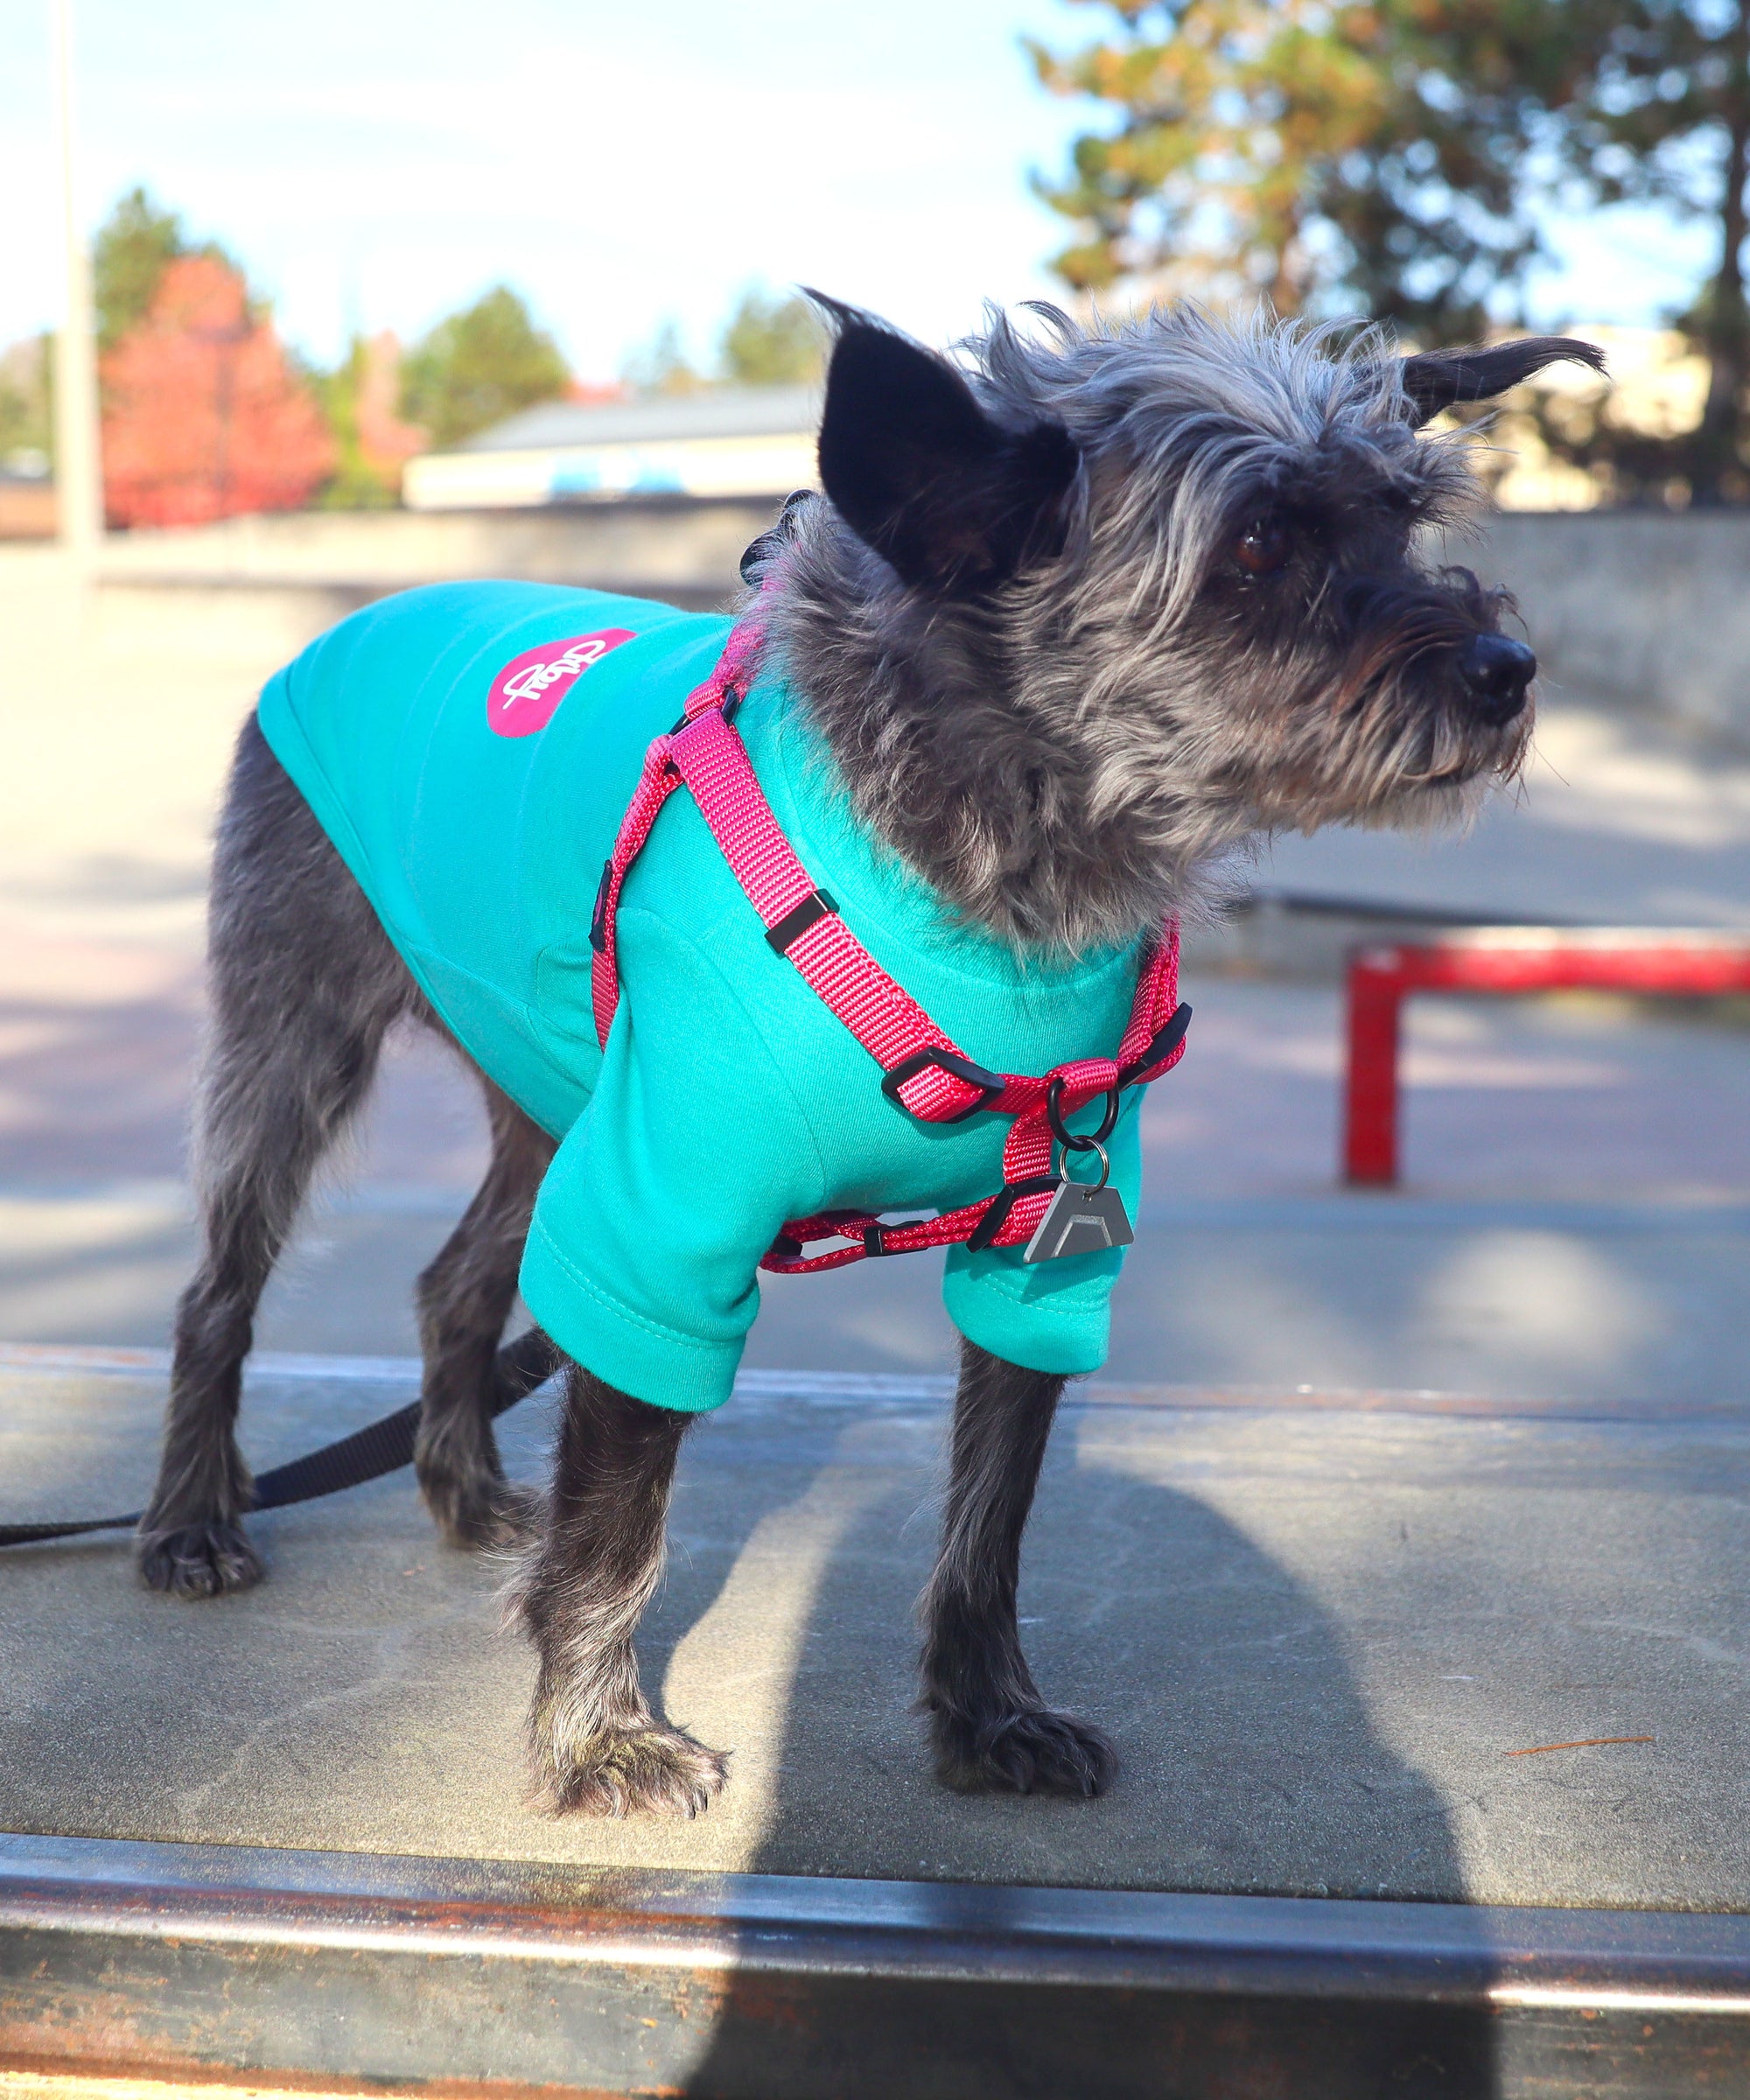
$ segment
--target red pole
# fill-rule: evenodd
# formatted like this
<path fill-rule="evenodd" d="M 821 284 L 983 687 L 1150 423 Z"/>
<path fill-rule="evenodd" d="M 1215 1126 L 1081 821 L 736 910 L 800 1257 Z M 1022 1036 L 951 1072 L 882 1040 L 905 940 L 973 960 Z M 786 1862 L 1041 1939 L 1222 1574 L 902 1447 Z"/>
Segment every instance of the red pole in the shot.
<path fill-rule="evenodd" d="M 1353 956 L 1348 976 L 1348 1054 L 1344 1150 L 1344 1177 L 1350 1186 L 1390 1186 L 1397 1180 L 1397 1134 L 1399 1015 L 1405 986 L 1401 958 L 1394 948 L 1370 948 Z"/>

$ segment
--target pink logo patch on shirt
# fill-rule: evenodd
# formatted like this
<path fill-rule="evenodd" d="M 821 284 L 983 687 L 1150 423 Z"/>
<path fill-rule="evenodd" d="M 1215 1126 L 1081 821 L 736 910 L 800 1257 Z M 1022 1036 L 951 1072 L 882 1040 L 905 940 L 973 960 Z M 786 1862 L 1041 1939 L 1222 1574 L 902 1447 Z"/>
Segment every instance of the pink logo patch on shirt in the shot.
<path fill-rule="evenodd" d="M 520 654 L 498 672 L 486 699 L 489 728 L 504 738 L 519 738 L 536 733 L 547 724 L 575 681 L 610 650 L 636 637 L 631 630 L 612 628 L 544 644 Z"/>

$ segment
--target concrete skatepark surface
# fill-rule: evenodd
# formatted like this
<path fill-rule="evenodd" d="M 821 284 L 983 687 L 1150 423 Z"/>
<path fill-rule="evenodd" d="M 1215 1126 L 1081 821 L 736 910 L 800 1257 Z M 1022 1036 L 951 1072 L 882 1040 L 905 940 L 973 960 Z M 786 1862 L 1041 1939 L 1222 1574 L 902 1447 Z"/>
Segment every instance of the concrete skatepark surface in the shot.
<path fill-rule="evenodd" d="M 498 1625 L 497 1568 L 438 1546 L 407 1474 L 253 1524 L 271 1570 L 259 1590 L 212 1605 L 180 1605 L 137 1590 L 121 1540 L 26 1549 L 0 1559 L 0 1829 L 593 1864 L 1105 1887 L 1708 1909 L 1750 1908 L 1750 1835 L 1741 1812 L 1746 1658 L 1741 1638 L 1750 1416 L 1395 1399 L 1082 1390 L 1060 1424 L 1026 1558 L 1025 1634 L 1046 1695 L 1111 1729 L 1125 1769 L 1105 1801 L 961 1800 L 932 1782 L 911 1718 L 912 1601 L 928 1568 L 945 1395 L 927 1384 L 757 1376 L 689 1443 L 676 1514 L 672 1565 L 642 1642 L 646 1679 L 670 1716 L 734 1754 L 727 1796 L 699 1823 L 550 1821 L 524 1806 L 519 1728 L 531 1677 L 528 1653 Z M 130 1505 L 149 1474 L 162 1374 L 13 1360 L 0 1387 L 0 1475 L 20 1516 Z M 262 1466 L 386 1411 L 410 1390 L 392 1366 L 258 1370 L 245 1408 L 247 1448 Z M 541 1396 L 506 1419 L 512 1470 L 538 1478 L 550 1408 Z M 1600 1736 L 1651 1740 L 1545 1749 Z"/>

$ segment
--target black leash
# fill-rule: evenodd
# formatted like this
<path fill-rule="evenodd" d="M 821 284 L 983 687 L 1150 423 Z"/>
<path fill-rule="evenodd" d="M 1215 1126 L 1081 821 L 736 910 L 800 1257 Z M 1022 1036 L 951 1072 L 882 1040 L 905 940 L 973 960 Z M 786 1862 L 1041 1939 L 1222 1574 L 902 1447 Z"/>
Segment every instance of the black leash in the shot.
<path fill-rule="evenodd" d="M 261 1475 L 255 1482 L 249 1511 L 276 1508 L 334 1494 L 397 1470 L 411 1463 L 421 1405 L 416 1401 L 348 1436 Z M 498 1352 L 492 1372 L 491 1416 L 498 1418 L 545 1382 L 565 1360 L 542 1331 L 532 1327 Z M 126 1515 L 71 1522 L 0 1525 L 0 1549 L 137 1525 L 143 1512 Z"/>

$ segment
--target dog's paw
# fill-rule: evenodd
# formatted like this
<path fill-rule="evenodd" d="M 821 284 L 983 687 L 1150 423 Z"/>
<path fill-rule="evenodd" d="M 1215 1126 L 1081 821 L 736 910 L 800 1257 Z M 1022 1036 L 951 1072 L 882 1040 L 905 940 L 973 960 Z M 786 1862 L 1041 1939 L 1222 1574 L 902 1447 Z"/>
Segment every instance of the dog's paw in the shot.
<path fill-rule="evenodd" d="M 544 1501 L 538 1491 L 487 1475 L 464 1477 L 429 1470 L 419 1477 L 422 1494 L 445 1544 L 464 1550 L 502 1550 L 527 1544 L 536 1536 Z"/>
<path fill-rule="evenodd" d="M 936 1714 L 932 1724 L 938 1777 L 956 1791 L 1034 1793 L 1093 1797 L 1106 1792 L 1117 1771 L 1116 1751 L 1107 1735 L 1090 1725 L 1040 1707 L 976 1724 Z"/>
<path fill-rule="evenodd" d="M 157 1528 L 139 1533 L 136 1549 L 136 1564 L 141 1581 L 151 1590 L 186 1599 L 210 1598 L 250 1587 L 263 1578 L 264 1567 L 239 1524 L 214 1518 L 178 1527 Z"/>
<path fill-rule="evenodd" d="M 541 1804 L 553 1813 L 621 1817 L 644 1812 L 690 1818 L 704 1812 L 721 1791 L 727 1775 L 727 1755 L 703 1746 L 684 1732 L 650 1723 L 640 1728 L 606 1732 L 561 1751 L 537 1751 L 537 1794 Z"/>

